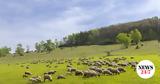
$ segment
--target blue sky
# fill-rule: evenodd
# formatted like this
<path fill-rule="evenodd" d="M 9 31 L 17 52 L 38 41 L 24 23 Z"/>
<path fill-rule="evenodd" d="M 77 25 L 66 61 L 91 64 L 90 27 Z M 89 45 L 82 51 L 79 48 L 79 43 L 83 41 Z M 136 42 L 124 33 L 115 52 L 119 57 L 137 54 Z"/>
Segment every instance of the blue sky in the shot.
<path fill-rule="evenodd" d="M 43 40 L 49 39 L 53 39 L 57 38 L 60 39 L 65 36 L 72 33 L 76 32 L 89 30 L 89 29 L 101 27 L 113 24 L 122 23 L 130 21 L 134 21 L 155 16 L 159 16 L 160 14 L 160 0 L 0 0 L 0 40 L 0 46 L 4 46 L 6 45 L 12 48 L 15 48 L 16 44 L 20 43 L 24 44 L 25 48 L 27 44 L 28 45 L 33 49 L 34 45 L 34 43 Z"/>

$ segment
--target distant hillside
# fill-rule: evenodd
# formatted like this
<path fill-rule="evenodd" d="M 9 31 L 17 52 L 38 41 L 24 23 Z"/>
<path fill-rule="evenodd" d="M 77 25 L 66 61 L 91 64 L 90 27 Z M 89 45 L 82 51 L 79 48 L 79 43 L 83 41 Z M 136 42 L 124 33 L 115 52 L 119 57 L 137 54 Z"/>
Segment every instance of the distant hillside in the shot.
<path fill-rule="evenodd" d="M 138 29 L 142 34 L 143 38 L 144 41 L 149 40 L 155 40 L 160 38 L 160 19 L 157 17 L 153 17 L 151 18 L 150 18 L 138 21 L 125 23 L 121 24 L 112 25 L 105 27 L 99 28 L 97 29 L 84 32 L 76 33 L 68 36 L 64 38 L 65 44 L 65 46 L 83 45 L 102 44 L 112 44 L 116 43 L 116 38 L 115 40 L 116 35 L 120 33 L 120 32 L 124 32 L 128 33 L 132 30 L 134 29 Z"/>

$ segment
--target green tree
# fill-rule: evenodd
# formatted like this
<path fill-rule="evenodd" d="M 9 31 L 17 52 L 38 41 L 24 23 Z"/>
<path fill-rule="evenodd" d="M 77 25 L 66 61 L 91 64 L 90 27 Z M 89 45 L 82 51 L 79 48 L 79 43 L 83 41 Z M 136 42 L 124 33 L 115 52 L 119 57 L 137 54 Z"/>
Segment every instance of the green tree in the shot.
<path fill-rule="evenodd" d="M 35 45 L 36 52 L 40 52 L 40 46 L 38 42 L 36 42 Z"/>
<path fill-rule="evenodd" d="M 74 34 L 68 36 L 67 39 L 67 44 L 71 45 L 75 45 L 76 41 L 76 34 L 72 33 Z"/>
<path fill-rule="evenodd" d="M 17 47 L 15 52 L 17 52 L 15 53 L 21 56 L 25 55 L 24 54 L 24 47 L 23 49 L 22 44 L 17 44 Z"/>
<path fill-rule="evenodd" d="M 45 44 L 46 44 L 43 40 L 41 41 L 38 43 L 38 41 L 35 45 L 35 48 L 37 52 L 45 52 L 46 50 Z"/>
<path fill-rule="evenodd" d="M 11 48 L 6 47 L 2 47 L 1 49 L 0 47 L 0 57 L 3 57 L 10 53 L 11 49 Z"/>
<path fill-rule="evenodd" d="M 137 44 L 142 40 L 142 36 L 140 31 L 138 29 L 134 29 L 136 30 L 131 31 L 131 38 L 133 42 L 133 43 Z"/>
<path fill-rule="evenodd" d="M 128 48 L 131 42 L 131 39 L 129 35 L 125 33 L 120 33 L 116 36 L 117 42 L 118 42 L 122 44 L 124 44 L 122 45 L 126 48 Z"/>
<path fill-rule="evenodd" d="M 100 34 L 98 29 L 94 29 L 94 30 L 89 31 L 89 40 L 91 43 L 95 43 L 97 40 L 98 35 Z"/>
<path fill-rule="evenodd" d="M 54 44 L 52 41 L 53 40 L 47 40 L 46 44 L 45 42 L 45 47 L 48 53 L 49 52 L 50 53 L 52 51 L 56 48 L 55 42 Z"/>

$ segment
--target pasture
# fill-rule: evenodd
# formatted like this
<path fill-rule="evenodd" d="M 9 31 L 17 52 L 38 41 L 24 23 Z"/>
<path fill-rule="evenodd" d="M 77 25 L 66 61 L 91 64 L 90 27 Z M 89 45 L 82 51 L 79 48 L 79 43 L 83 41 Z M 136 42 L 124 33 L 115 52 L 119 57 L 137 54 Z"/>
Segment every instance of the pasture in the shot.
<path fill-rule="evenodd" d="M 144 42 L 144 46 L 139 49 L 135 49 L 135 46 L 132 46 L 128 49 L 124 49 L 112 52 L 111 55 L 113 56 L 108 56 L 106 55 L 106 51 L 108 51 L 118 49 L 122 46 L 118 44 L 112 45 L 94 45 L 88 46 L 70 47 L 62 49 L 57 49 L 51 53 L 33 53 L 25 54 L 25 56 L 19 57 L 13 57 L 9 56 L 1 58 L 0 59 L 0 84 L 28 84 L 32 83 L 27 79 L 33 76 L 43 76 L 43 73 L 52 70 L 58 71 L 56 73 L 52 75 L 53 80 L 52 82 L 48 81 L 41 83 L 48 84 L 127 84 L 155 84 L 159 83 L 160 74 L 159 69 L 160 71 L 160 65 L 159 67 L 160 61 L 159 50 L 157 41 L 147 41 L 149 42 Z M 145 80 L 146 79 L 141 79 L 134 70 L 129 65 L 123 68 L 127 71 L 126 72 L 115 75 L 111 75 L 107 76 L 102 74 L 102 75 L 94 77 L 85 78 L 82 76 L 75 76 L 74 73 L 70 74 L 66 74 L 67 72 L 67 67 L 66 67 L 69 63 L 64 61 L 68 60 L 72 60 L 71 62 L 73 67 L 79 70 L 87 70 L 90 66 L 82 64 L 83 63 L 77 64 L 80 58 L 86 58 L 90 60 L 91 61 L 99 61 L 107 59 L 113 59 L 118 57 L 119 58 L 123 57 L 127 59 L 123 61 L 121 61 L 118 63 L 125 62 L 129 62 L 136 61 L 138 62 L 142 60 L 150 60 L 155 64 L 156 70 L 155 74 L 152 78 Z M 33 73 L 32 75 L 27 78 L 23 78 L 22 76 L 25 71 L 29 71 Z M 66 79 L 57 79 L 55 78 L 59 75 L 64 75 Z M 110 66 L 102 65 L 101 69 L 102 68 L 107 68 Z M 26 66 L 29 66 L 29 69 L 26 69 Z"/>

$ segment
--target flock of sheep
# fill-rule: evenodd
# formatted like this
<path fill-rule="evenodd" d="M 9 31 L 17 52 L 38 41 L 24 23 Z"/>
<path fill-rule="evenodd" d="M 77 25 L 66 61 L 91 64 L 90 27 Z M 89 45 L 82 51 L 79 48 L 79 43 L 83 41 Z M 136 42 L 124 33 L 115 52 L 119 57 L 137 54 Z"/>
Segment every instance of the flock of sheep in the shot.
<path fill-rule="evenodd" d="M 109 58 L 107 57 L 100 57 L 99 59 L 95 60 L 94 61 L 94 57 L 89 57 L 91 58 L 79 58 L 76 62 L 72 60 L 73 59 L 65 59 L 57 61 L 57 64 L 66 64 L 66 69 L 63 75 L 59 75 L 55 78 L 60 79 L 67 79 L 65 78 L 69 75 L 73 75 L 78 76 L 85 78 L 96 77 L 107 75 L 106 76 L 118 75 L 126 72 L 125 67 L 129 67 L 135 71 L 136 67 L 136 65 L 139 63 L 136 61 L 130 61 L 126 59 L 128 58 L 124 57 Z M 45 72 L 44 71 L 43 76 L 39 76 L 31 77 L 32 76 L 32 72 L 26 71 L 22 74 L 23 78 L 27 78 L 30 82 L 34 84 L 37 83 L 41 83 L 47 81 L 53 81 L 52 76 L 53 75 L 59 71 L 51 70 L 47 72 Z M 80 70 L 74 67 L 73 64 L 74 64 L 76 63 L 76 66 L 80 66 L 83 65 L 88 67 L 88 68 L 84 70 Z M 45 66 L 51 68 L 52 66 L 53 65 L 49 64 Z M 29 64 L 27 67 L 26 65 L 26 69 L 28 69 L 30 68 Z M 134 57 L 130 57 L 129 59 L 134 59 Z M 53 67 L 58 67 L 58 65 Z"/>

